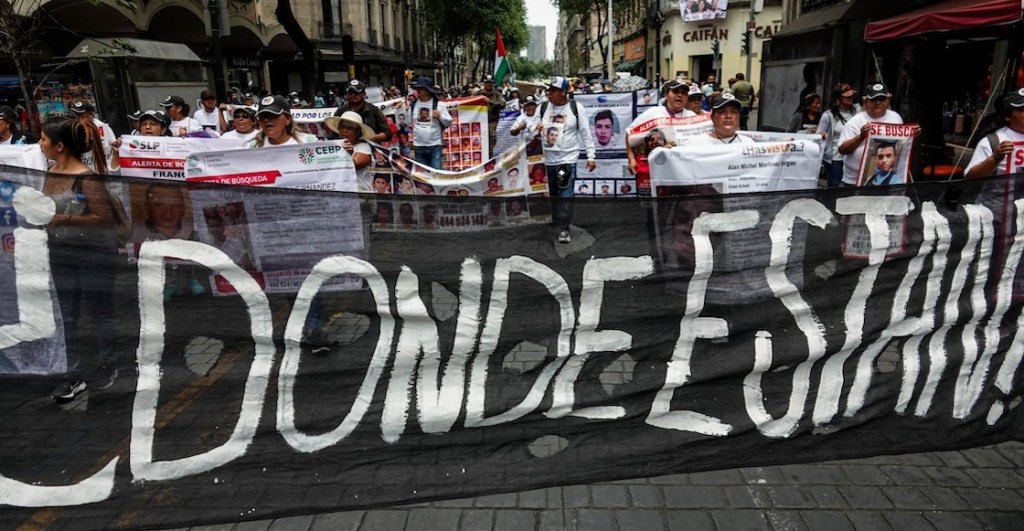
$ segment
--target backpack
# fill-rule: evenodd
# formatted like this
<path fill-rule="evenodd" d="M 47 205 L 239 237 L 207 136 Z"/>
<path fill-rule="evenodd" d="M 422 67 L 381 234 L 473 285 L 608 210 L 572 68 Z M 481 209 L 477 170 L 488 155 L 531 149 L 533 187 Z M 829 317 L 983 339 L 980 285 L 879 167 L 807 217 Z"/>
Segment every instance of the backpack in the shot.
<path fill-rule="evenodd" d="M 569 102 L 572 113 L 576 119 L 576 127 L 578 131 L 580 126 L 577 104 L 575 100 L 569 100 Z M 543 118 L 550 102 L 546 101 L 542 103 L 539 111 L 541 120 Z"/>

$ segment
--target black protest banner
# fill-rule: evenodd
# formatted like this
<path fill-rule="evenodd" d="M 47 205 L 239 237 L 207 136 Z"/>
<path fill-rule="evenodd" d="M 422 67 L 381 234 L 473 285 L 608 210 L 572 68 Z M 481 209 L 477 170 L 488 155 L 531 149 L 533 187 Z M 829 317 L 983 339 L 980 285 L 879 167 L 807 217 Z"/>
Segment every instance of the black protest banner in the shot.
<path fill-rule="evenodd" d="M 130 262 L 101 224 L 60 226 L 69 200 L 36 192 L 57 189 L 59 177 L 6 170 L 0 207 L 18 219 L 3 226 L 0 351 L 4 358 L 0 499 L 5 527 L 100 529 L 175 527 L 393 504 L 672 473 L 966 447 L 1020 438 L 1021 265 L 1024 200 L 1015 192 L 1024 177 L 960 183 L 723 196 L 664 197 L 647 201 L 589 199 L 575 203 L 573 244 L 553 244 L 554 230 L 544 225 L 505 225 L 484 231 L 372 231 L 370 203 L 350 194 L 267 189 L 181 188 L 193 205 L 142 204 L 147 237 L 125 244 L 138 252 Z M 47 396 L 58 378 L 29 372 L 61 372 L 61 362 L 25 371 L 24 356 L 65 339 L 77 357 L 90 389 L 59 406 Z M 318 231 L 341 231 L 328 217 L 349 215 L 365 246 L 340 255 Z M 106 390 L 89 376 L 110 347 L 121 376 Z M 490 198 L 412 197 L 415 205 L 471 205 Z M 211 237 L 181 231 L 186 210 L 204 218 Z M 261 281 L 280 271 L 295 279 L 268 293 Z M 318 335 L 336 343 L 319 354 L 302 345 Z M 230 254 L 226 241 L 245 236 L 245 253 Z M 210 289 L 211 275 L 234 291 Z M 346 289 L 329 289 L 344 277 Z"/>

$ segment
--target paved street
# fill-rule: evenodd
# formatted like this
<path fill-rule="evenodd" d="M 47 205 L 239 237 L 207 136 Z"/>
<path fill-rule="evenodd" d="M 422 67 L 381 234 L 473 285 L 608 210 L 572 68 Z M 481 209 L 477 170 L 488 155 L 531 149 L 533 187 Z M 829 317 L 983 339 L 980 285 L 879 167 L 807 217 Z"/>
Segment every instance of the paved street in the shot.
<path fill-rule="evenodd" d="M 583 531 L 618 530 L 762 530 L 789 531 L 814 530 L 929 530 L 952 531 L 1024 529 L 1024 443 L 1005 443 L 997 446 L 958 451 L 880 457 L 815 464 L 761 467 L 659 477 L 436 502 L 369 511 L 355 511 L 213 526 L 193 527 L 189 531 L 420 530 L 579 530 Z"/>

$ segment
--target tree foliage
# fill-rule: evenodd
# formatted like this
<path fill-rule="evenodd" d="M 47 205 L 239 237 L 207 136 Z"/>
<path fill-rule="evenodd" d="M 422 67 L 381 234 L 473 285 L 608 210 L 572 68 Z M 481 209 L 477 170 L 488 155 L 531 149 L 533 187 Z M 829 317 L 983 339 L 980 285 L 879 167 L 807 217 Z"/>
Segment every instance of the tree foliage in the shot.
<path fill-rule="evenodd" d="M 595 14 L 598 32 L 596 45 L 600 48 L 602 58 L 607 56 L 610 43 L 608 38 L 607 25 L 607 16 L 608 0 L 551 0 L 559 11 L 567 15 L 579 15 L 588 21 L 591 13 Z M 630 0 L 612 0 L 613 16 L 617 18 L 622 16 L 630 6 Z M 589 26 L 589 22 L 584 22 L 584 27 Z M 588 29 L 587 34 L 590 34 Z"/>
<path fill-rule="evenodd" d="M 481 52 L 472 75 L 477 78 L 477 71 L 482 64 L 489 67 L 495 48 L 495 31 L 500 29 L 507 54 L 513 55 L 527 46 L 529 39 L 529 34 L 526 24 L 526 11 L 524 0 L 464 0 L 456 2 L 449 0 L 424 0 L 421 5 L 428 28 L 436 32 L 439 38 L 440 50 L 449 51 L 461 43 L 475 43 Z"/>
<path fill-rule="evenodd" d="M 548 79 L 555 74 L 553 61 L 548 60 L 544 60 L 537 62 L 532 61 L 527 58 L 516 55 L 509 58 L 517 79 L 523 81 L 531 81 Z"/>

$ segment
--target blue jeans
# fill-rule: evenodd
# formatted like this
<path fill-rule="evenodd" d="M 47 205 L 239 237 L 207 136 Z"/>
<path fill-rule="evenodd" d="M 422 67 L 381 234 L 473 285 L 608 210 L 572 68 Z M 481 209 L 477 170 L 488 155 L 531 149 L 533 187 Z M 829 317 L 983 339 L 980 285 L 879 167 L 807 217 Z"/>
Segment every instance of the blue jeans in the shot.
<path fill-rule="evenodd" d="M 439 144 L 435 146 L 414 146 L 416 163 L 417 162 L 439 170 L 442 166 L 442 148 Z"/>
<path fill-rule="evenodd" d="M 545 164 L 550 201 L 551 200 L 553 223 L 562 230 L 568 230 L 571 223 L 573 209 L 574 185 L 576 174 L 576 164 L 571 164 L 550 166 Z M 560 184 L 558 174 L 563 167 L 567 170 L 568 176 L 563 178 Z"/>
<path fill-rule="evenodd" d="M 842 181 L 844 170 L 844 165 L 842 159 L 830 162 L 826 162 L 827 188 L 837 188 Z"/>

